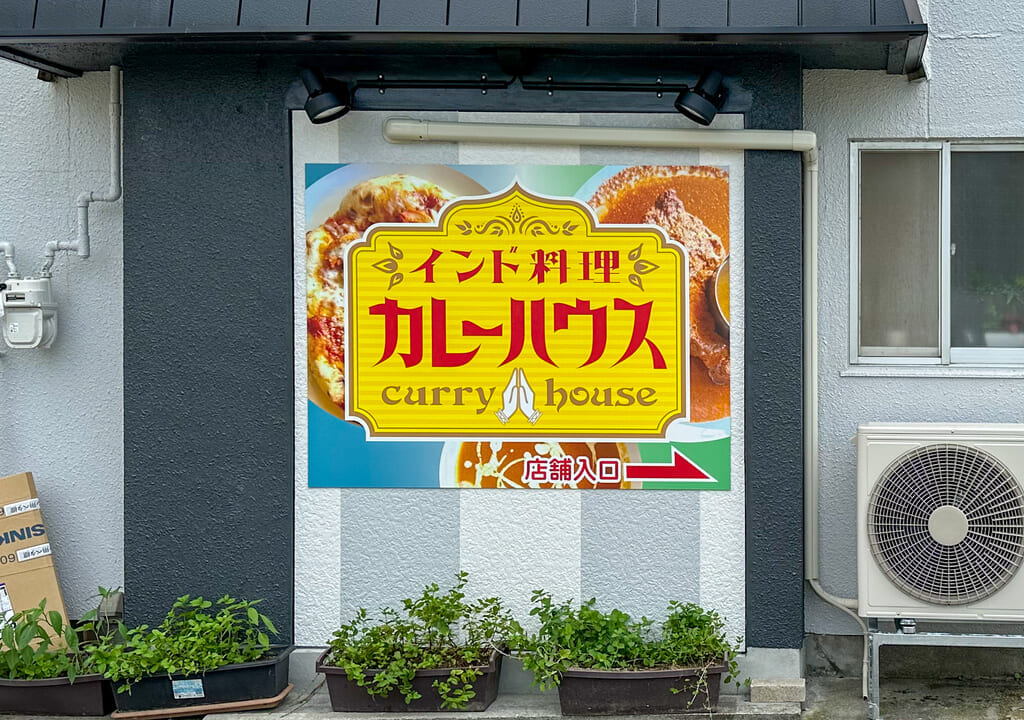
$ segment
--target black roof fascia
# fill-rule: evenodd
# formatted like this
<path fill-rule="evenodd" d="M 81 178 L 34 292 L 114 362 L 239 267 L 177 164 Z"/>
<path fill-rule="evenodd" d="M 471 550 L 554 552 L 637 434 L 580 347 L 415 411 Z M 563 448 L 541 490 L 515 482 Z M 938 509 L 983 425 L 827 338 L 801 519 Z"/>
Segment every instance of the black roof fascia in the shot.
<path fill-rule="evenodd" d="M 250 31 L 227 27 L 200 33 L 169 28 L 141 33 L 88 33 L 65 35 L 44 35 L 26 31 L 0 36 L 0 56 L 67 78 L 103 68 L 133 53 L 164 52 L 180 54 L 230 52 L 272 52 L 298 55 L 343 54 L 374 49 L 378 52 L 427 53 L 452 50 L 491 51 L 503 47 L 518 47 L 535 51 L 558 49 L 584 51 L 666 52 L 741 55 L 770 52 L 802 55 L 808 67 L 840 67 L 852 69 L 885 69 L 891 73 L 912 76 L 921 70 L 921 57 L 928 30 L 924 23 L 898 26 L 739 28 L 652 28 L 639 32 L 609 32 L 605 29 L 563 31 L 518 29 L 506 31 L 485 30 L 413 31 L 353 30 L 339 32 Z M 842 63 L 832 64 L 831 57 L 844 57 Z"/>
<path fill-rule="evenodd" d="M 542 29 L 520 28 L 460 28 L 453 30 L 400 30 L 360 27 L 317 28 L 297 31 L 293 28 L 263 28 L 258 31 L 234 26 L 211 27 L 198 31 L 183 31 L 179 28 L 156 28 L 137 33 L 114 31 L 47 33 L 28 30 L 5 32 L 0 27 L 0 44 L 106 41 L 137 42 L 179 40 L 208 43 L 227 42 L 233 40 L 303 40 L 349 38 L 360 36 L 376 39 L 383 37 L 407 38 L 430 38 L 439 42 L 461 42 L 468 39 L 536 37 L 615 38 L 625 42 L 645 42 L 653 38 L 665 37 L 706 42 L 738 42 L 753 38 L 801 41 L 842 37 L 867 41 L 882 39 L 906 39 L 913 36 L 927 35 L 927 25 L 922 22 L 902 25 L 832 26 L 822 27 L 788 26 L 756 27 L 654 27 L 628 31 L 611 31 L 607 28 L 549 27 Z"/>

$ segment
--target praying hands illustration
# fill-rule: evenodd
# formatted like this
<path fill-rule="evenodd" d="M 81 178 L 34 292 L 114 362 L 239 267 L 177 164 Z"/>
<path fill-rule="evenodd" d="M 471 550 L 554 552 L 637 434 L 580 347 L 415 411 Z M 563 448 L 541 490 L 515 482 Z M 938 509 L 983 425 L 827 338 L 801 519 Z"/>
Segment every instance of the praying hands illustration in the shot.
<path fill-rule="evenodd" d="M 525 374 L 521 368 L 513 369 L 509 382 L 502 393 L 503 407 L 495 413 L 502 424 L 506 424 L 514 413 L 519 409 L 531 424 L 535 424 L 540 417 L 542 413 L 534 408 L 535 395 L 533 390 L 526 379 Z"/>

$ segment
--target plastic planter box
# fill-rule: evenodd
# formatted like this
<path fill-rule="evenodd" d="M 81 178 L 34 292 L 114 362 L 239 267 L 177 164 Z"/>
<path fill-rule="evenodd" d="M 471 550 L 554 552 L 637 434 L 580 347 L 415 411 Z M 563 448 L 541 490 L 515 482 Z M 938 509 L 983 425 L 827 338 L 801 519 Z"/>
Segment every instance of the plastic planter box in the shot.
<path fill-rule="evenodd" d="M 274 648 L 271 656 L 256 661 L 225 666 L 199 675 L 151 676 L 131 685 L 130 691 L 114 693 L 118 712 L 135 712 L 159 709 L 173 709 L 194 706 L 238 702 L 273 697 L 281 693 L 288 684 L 289 657 L 293 647 L 289 646 L 282 648 Z"/>
<path fill-rule="evenodd" d="M 110 685 L 100 674 L 78 676 L 72 684 L 66 677 L 60 678 L 29 680 L 18 680 L 0 679 L 0 712 L 46 715 L 102 716 L 108 714 L 114 706 Z"/>
<path fill-rule="evenodd" d="M 674 714 L 706 712 L 717 707 L 721 680 L 725 665 L 708 668 L 706 687 L 697 688 L 698 669 L 649 670 L 645 671 L 572 669 L 564 672 L 559 687 L 559 699 L 562 715 L 587 715 Z M 682 690 L 673 694 L 673 688 Z"/>
<path fill-rule="evenodd" d="M 349 680 L 344 670 L 338 667 L 324 664 L 331 650 L 327 650 L 318 658 L 316 670 L 326 676 L 332 710 L 342 712 L 440 712 L 442 700 L 437 691 L 432 685 L 437 678 L 449 675 L 451 669 L 434 669 L 417 671 L 412 686 L 422 697 L 407 704 L 402 694 L 396 691 L 386 696 L 372 696 L 355 682 Z M 476 695 L 461 711 L 477 712 L 485 710 L 496 698 L 502 659 L 501 653 L 493 651 L 487 666 L 481 666 L 482 672 L 473 685 Z M 371 677 L 377 673 L 373 671 L 367 673 L 367 677 Z"/>

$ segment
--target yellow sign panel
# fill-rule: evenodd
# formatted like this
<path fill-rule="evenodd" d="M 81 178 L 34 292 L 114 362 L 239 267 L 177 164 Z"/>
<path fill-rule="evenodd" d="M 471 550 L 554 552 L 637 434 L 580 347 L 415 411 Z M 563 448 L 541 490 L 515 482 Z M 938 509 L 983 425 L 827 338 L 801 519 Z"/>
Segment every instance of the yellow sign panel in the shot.
<path fill-rule="evenodd" d="M 688 362 L 687 263 L 685 250 L 654 226 L 599 225 L 588 206 L 571 199 L 541 197 L 516 185 L 498 194 L 452 201 L 434 224 L 375 225 L 347 255 L 346 404 L 349 419 L 364 423 L 371 437 L 404 438 L 661 438 L 671 421 L 688 417 Z"/>

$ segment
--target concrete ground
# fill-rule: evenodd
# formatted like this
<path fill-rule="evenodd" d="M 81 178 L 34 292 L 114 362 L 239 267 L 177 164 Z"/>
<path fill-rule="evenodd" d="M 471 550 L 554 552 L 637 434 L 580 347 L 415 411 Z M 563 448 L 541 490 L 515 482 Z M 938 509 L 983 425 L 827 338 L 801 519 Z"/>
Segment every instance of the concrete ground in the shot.
<path fill-rule="evenodd" d="M 1024 720 L 1024 681 L 1001 682 L 969 681 L 884 680 L 882 686 L 882 720 Z M 561 720 L 555 693 L 504 694 L 484 713 L 453 713 L 388 715 L 335 713 L 331 711 L 326 688 L 315 683 L 294 690 L 280 707 L 272 710 L 206 716 L 213 720 Z M 633 720 L 678 720 L 682 717 L 710 717 L 716 720 L 867 720 L 867 705 L 860 695 L 860 679 L 809 678 L 807 689 L 807 702 L 803 711 L 795 704 L 762 705 L 752 704 L 734 696 L 723 695 L 720 711 L 710 716 L 703 714 L 683 716 L 640 716 Z M 50 717 L 5 715 L 0 717 L 17 718 L 21 720 L 62 720 Z"/>
<path fill-rule="evenodd" d="M 884 680 L 882 686 L 882 720 L 1024 720 L 1024 682 L 996 683 L 981 681 L 962 682 L 956 681 Z M 860 693 L 860 679 L 809 678 L 808 683 L 808 700 L 803 711 L 795 704 L 763 705 L 752 704 L 734 696 L 723 696 L 720 710 L 709 717 L 719 720 L 867 720 L 867 706 Z M 210 716 L 213 720 L 396 720 L 394 715 L 332 713 L 325 687 L 308 687 L 296 690 L 277 710 Z M 452 713 L 402 715 L 401 720 L 466 720 L 471 717 L 483 720 L 561 720 L 555 694 L 504 694 L 485 712 L 471 715 Z M 679 716 L 644 716 L 641 720 L 678 720 Z"/>
<path fill-rule="evenodd" d="M 881 715 L 883 720 L 1024 720 L 1024 682 L 1009 680 L 1000 682 L 976 680 L 967 681 L 947 680 L 940 681 L 883 679 L 881 686 Z M 851 679 L 809 678 L 807 689 L 807 701 L 802 720 L 865 720 L 867 716 L 866 702 L 861 697 L 861 683 L 859 678 Z"/>

